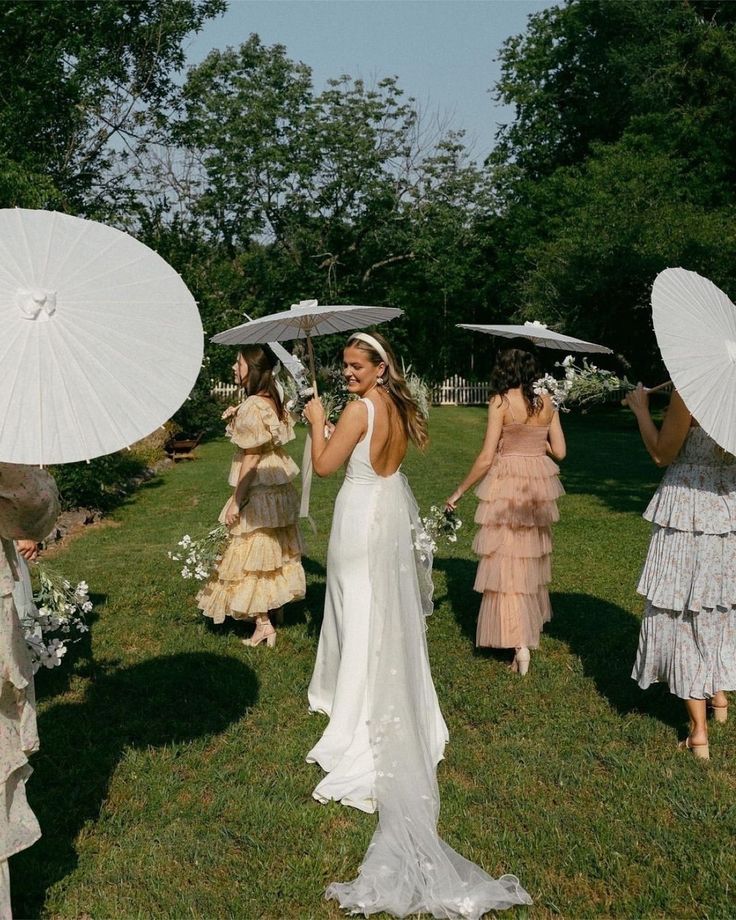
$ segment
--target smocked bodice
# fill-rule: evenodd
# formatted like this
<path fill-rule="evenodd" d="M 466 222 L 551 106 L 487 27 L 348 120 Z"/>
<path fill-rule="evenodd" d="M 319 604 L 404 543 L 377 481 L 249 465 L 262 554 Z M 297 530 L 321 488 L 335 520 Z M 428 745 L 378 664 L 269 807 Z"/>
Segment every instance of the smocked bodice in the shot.
<path fill-rule="evenodd" d="M 678 455 L 666 471 L 658 489 L 644 514 L 644 518 L 660 526 L 687 532 L 723 534 L 736 532 L 736 457 L 722 450 L 699 426 L 691 429 Z"/>
<path fill-rule="evenodd" d="M 699 466 L 708 466 L 718 468 L 731 466 L 736 474 L 736 457 L 726 452 L 700 427 L 692 427 L 678 455 L 670 466 L 694 465 Z"/>
<path fill-rule="evenodd" d="M 502 437 L 499 447 L 499 453 L 503 456 L 515 455 L 520 456 L 529 456 L 546 455 L 549 426 L 533 425 L 515 422 L 503 426 Z"/>

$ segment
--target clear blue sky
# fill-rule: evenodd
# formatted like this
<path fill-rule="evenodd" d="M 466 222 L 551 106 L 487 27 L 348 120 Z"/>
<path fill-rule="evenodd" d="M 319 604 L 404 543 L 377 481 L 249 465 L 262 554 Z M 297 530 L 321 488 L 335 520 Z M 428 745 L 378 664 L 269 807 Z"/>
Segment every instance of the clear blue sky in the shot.
<path fill-rule="evenodd" d="M 188 62 L 199 63 L 211 49 L 239 45 L 254 31 L 267 44 L 285 44 L 290 57 L 311 67 L 316 88 L 321 89 L 327 79 L 345 74 L 363 78 L 369 85 L 388 75 L 396 75 L 407 95 L 414 96 L 426 114 L 437 113 L 455 129 L 464 129 L 475 158 L 482 159 L 490 151 L 498 122 L 509 122 L 513 112 L 496 104 L 489 92 L 500 75 L 496 55 L 505 38 L 524 31 L 528 15 L 555 4 L 550 0 L 232 0 L 225 15 L 209 23 L 188 45 Z"/>

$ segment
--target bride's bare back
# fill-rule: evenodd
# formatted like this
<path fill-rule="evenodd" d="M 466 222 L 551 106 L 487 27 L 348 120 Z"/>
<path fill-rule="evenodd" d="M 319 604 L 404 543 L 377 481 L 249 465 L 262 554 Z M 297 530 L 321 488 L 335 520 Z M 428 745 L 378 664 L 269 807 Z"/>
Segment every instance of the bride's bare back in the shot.
<path fill-rule="evenodd" d="M 376 387 L 365 398 L 370 400 L 374 407 L 374 424 L 370 450 L 370 461 L 374 471 L 380 476 L 391 476 L 398 470 L 406 454 L 408 442 L 404 426 L 398 410 L 388 393 Z M 364 440 L 365 434 L 360 440 Z"/>

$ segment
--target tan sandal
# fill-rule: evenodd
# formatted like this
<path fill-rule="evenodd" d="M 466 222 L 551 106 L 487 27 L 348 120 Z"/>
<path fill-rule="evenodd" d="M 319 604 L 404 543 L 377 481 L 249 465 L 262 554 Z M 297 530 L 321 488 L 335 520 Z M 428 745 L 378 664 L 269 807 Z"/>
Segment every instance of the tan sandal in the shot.
<path fill-rule="evenodd" d="M 728 704 L 724 705 L 716 705 L 711 703 L 707 706 L 712 710 L 714 722 L 723 724 L 727 723 L 728 713 Z"/>
<path fill-rule="evenodd" d="M 701 744 L 692 744 L 689 735 L 685 740 L 678 743 L 678 750 L 683 751 L 691 751 L 695 758 L 703 760 L 709 760 L 709 746 L 708 742 Z"/>

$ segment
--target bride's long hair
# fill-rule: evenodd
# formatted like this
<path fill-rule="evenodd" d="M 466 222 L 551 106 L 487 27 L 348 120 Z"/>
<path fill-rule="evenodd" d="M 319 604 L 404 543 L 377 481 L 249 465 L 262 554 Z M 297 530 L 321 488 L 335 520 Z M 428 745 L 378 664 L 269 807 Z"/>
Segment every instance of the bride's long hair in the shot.
<path fill-rule="evenodd" d="M 384 387 L 390 396 L 399 413 L 407 437 L 417 445 L 420 449 L 424 449 L 428 441 L 428 431 L 427 420 L 420 410 L 416 401 L 412 396 L 403 374 L 398 368 L 396 358 L 388 341 L 378 332 L 369 333 L 383 348 L 388 358 L 388 365 L 384 374 Z M 357 348 L 363 352 L 375 366 L 385 362 L 381 356 L 369 343 L 357 338 L 350 338 L 346 346 Z"/>

